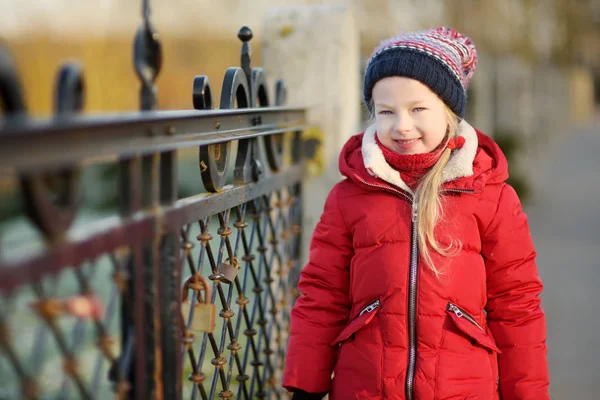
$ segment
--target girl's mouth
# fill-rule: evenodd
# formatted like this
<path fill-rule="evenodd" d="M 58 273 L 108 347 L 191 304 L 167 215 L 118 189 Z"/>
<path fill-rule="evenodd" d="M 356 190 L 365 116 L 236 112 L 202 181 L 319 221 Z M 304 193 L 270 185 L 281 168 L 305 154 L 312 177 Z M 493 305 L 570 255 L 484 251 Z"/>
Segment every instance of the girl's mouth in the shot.
<path fill-rule="evenodd" d="M 409 150 L 412 148 L 419 142 L 420 138 L 415 138 L 413 139 L 406 139 L 394 140 L 394 141 L 398 146 L 400 148 L 403 150 Z"/>

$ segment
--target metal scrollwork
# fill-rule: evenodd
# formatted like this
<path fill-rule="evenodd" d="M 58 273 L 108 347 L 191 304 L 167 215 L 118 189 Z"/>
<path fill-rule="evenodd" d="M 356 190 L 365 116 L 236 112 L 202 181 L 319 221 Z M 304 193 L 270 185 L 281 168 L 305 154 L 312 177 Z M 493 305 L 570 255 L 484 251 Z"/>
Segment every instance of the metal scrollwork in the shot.
<path fill-rule="evenodd" d="M 71 225 L 75 217 L 79 194 L 78 186 L 79 180 L 79 170 L 70 168 L 65 169 L 51 174 L 23 175 L 21 179 L 21 185 L 26 201 L 26 210 L 28 215 L 49 240 L 53 240 L 61 238 Z"/>
<path fill-rule="evenodd" d="M 212 91 L 208 77 L 204 75 L 200 76 L 195 76 L 193 83 L 193 101 L 194 109 L 199 110 L 210 110 L 213 106 Z"/>
<path fill-rule="evenodd" d="M 294 131 L 292 139 L 291 148 L 291 160 L 292 164 L 298 163 L 302 160 L 303 156 L 303 146 L 302 131 Z"/>
<path fill-rule="evenodd" d="M 282 106 L 286 104 L 287 100 L 287 89 L 285 86 L 284 81 L 280 79 L 276 81 L 275 88 L 275 105 L 278 106 Z"/>
<path fill-rule="evenodd" d="M 152 207 L 159 201 L 164 204 L 169 204 L 176 199 L 175 177 L 176 154 L 172 152 L 164 152 L 157 158 L 151 154 L 125 157 L 119 160 L 120 175 L 120 185 L 129 189 L 122 192 L 120 208 L 122 215 L 130 215 L 141 207 Z M 140 109 L 144 111 L 155 110 L 157 106 L 157 90 L 155 81 L 162 67 L 162 47 L 158 33 L 150 21 L 150 0 L 142 0 L 142 14 L 143 20 L 136 32 L 134 40 L 133 53 L 134 68 L 141 82 L 140 95 Z"/>
<path fill-rule="evenodd" d="M 79 185 L 80 172 L 78 167 L 66 166 L 56 171 L 42 173 L 32 172 L 20 172 L 19 180 L 24 195 L 26 212 L 29 217 L 42 232 L 47 240 L 55 240 L 63 236 L 74 220 L 80 196 Z M 74 63 L 67 63 L 60 68 L 57 78 L 55 89 L 55 111 L 58 116 L 65 116 L 82 111 L 84 88 L 82 74 L 80 66 Z M 3 85 L 2 98 L 7 114 L 26 114 L 19 81 L 14 72 L 12 85 L 7 87 Z M 3 69 L 7 65 L 3 63 Z"/>
<path fill-rule="evenodd" d="M 283 167 L 284 147 L 284 134 L 277 134 L 273 135 L 264 136 L 264 141 L 268 163 L 272 171 L 277 172 Z M 284 106 L 286 99 L 286 90 L 282 80 L 277 80 L 275 87 L 275 106 Z M 262 75 L 261 79 L 265 80 L 264 75 Z M 259 100 L 260 98 L 260 90 L 259 92 Z M 256 80 L 258 83 L 259 79 Z"/>
<path fill-rule="evenodd" d="M 226 183 L 227 171 L 231 149 L 231 142 L 227 142 L 200 147 L 199 162 L 203 182 L 207 191 L 214 192 L 220 191 Z M 220 104 L 220 109 L 228 109 L 235 108 L 237 102 L 237 108 L 243 108 L 250 107 L 251 103 L 250 88 L 246 74 L 243 67 L 231 67 L 226 70 L 221 93 Z M 245 156 L 252 150 L 251 140 L 241 140 L 238 147 L 238 153 L 234 173 L 234 179 L 235 183 L 246 182 L 251 179 L 253 171 Z M 253 36 L 242 27 L 238 36 L 242 40 L 249 39 Z M 242 54 L 243 63 L 245 55 L 243 49 Z M 248 45 L 242 48 L 247 49 Z M 245 59 L 249 62 L 249 57 Z"/>
<path fill-rule="evenodd" d="M 267 87 L 266 78 L 263 72 L 262 68 L 253 68 L 252 75 L 252 93 L 254 94 L 252 103 L 252 107 L 268 107 L 270 103 Z"/>
<path fill-rule="evenodd" d="M 227 69 L 224 79 L 220 102 L 220 109 L 226 109 L 235 108 L 236 103 L 237 101 L 237 108 L 245 108 L 250 106 L 250 92 L 245 75 L 242 69 L 238 67 L 231 67 Z"/>
<path fill-rule="evenodd" d="M 141 92 L 141 110 L 152 110 L 156 108 L 157 104 L 157 91 L 154 82 L 160 71 L 162 64 L 162 47 L 159 39 L 159 35 L 150 22 L 150 9 L 148 0 L 143 0 L 143 15 L 144 19 L 136 33 L 134 41 L 134 63 L 135 69 L 142 83 Z"/>
<path fill-rule="evenodd" d="M 7 47 L 0 43 L 0 106 L 2 106 L 3 112 L 6 116 L 10 115 L 14 116 L 26 113 L 22 90 L 19 77 L 17 72 L 11 55 Z"/>
<path fill-rule="evenodd" d="M 238 33 L 238 38 L 242 41 L 241 60 L 241 70 L 246 79 L 247 84 L 247 99 L 245 104 L 240 104 L 238 99 L 238 107 L 257 107 L 258 100 L 256 98 L 259 88 L 261 92 L 263 104 L 268 105 L 268 97 L 265 88 L 266 84 L 262 75 L 251 67 L 251 50 L 249 42 L 252 38 L 253 34 L 249 27 L 243 26 Z M 259 180 L 264 171 L 258 157 L 258 144 L 256 139 L 253 138 L 249 139 L 244 139 L 239 141 L 234 172 L 234 184 L 245 184 L 250 182 Z M 262 122 L 256 119 L 252 121 L 254 125 L 258 125 Z M 257 77 L 262 78 L 258 86 L 256 79 Z"/>
<path fill-rule="evenodd" d="M 79 63 L 69 62 L 63 65 L 59 71 L 56 83 L 55 94 L 55 112 L 57 115 L 81 112 L 83 108 L 84 84 L 81 67 Z"/>
<path fill-rule="evenodd" d="M 202 181 L 207 191 L 216 192 L 220 190 L 224 185 L 226 177 L 226 171 L 228 164 L 228 156 L 230 149 L 230 143 L 218 144 L 199 147 L 199 163 Z M 195 109 L 200 110 L 210 110 L 213 106 L 212 90 L 207 76 L 202 75 L 194 77 L 193 86 L 193 104 Z"/>
<path fill-rule="evenodd" d="M 251 29 L 245 26 L 238 31 L 238 38 L 242 41 L 241 60 L 241 67 L 231 67 L 226 72 L 221 93 L 220 105 L 221 109 L 235 108 L 237 102 L 237 108 L 253 107 L 266 107 L 270 105 L 266 78 L 262 68 L 251 68 L 251 49 L 249 43 L 253 36 Z M 199 161 L 202 179 L 206 190 L 212 192 L 219 192 L 225 184 L 231 149 L 231 142 L 227 142 L 201 147 Z M 258 154 L 258 143 L 256 138 L 239 140 L 234 171 L 234 184 L 239 185 L 259 180 L 264 173 Z M 284 134 L 277 134 L 263 136 L 267 159 L 270 169 L 275 172 L 280 170 L 283 164 L 284 142 Z M 199 76 L 194 79 L 193 101 L 195 109 L 207 109 L 211 107 L 212 99 L 207 77 Z M 282 81 L 278 79 L 275 91 L 276 105 L 283 105 L 285 101 L 285 88 Z M 260 125 L 262 120 L 254 118 L 251 122 L 254 126 Z M 217 122 L 216 129 L 220 128 Z"/>

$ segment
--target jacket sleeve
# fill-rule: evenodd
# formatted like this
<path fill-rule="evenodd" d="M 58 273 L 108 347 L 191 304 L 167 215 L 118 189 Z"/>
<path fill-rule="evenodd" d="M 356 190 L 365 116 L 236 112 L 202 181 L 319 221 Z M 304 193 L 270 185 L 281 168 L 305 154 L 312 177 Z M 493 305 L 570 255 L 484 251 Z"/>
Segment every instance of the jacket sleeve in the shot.
<path fill-rule="evenodd" d="M 487 280 L 487 318 L 489 327 L 502 353 L 498 356 L 499 364 L 500 390 L 501 398 L 508 400 L 530 400 L 549 399 L 548 389 L 549 385 L 546 339 L 546 323 L 539 296 L 543 289 L 535 261 L 536 254 L 530 232 L 526 215 L 523 211 L 517 195 L 512 186 L 504 185 L 501 192 L 496 213 L 482 237 L 482 253 L 486 262 Z"/>
<path fill-rule="evenodd" d="M 338 183 L 331 191 L 326 201 L 323 213 L 314 231 L 311 241 L 308 263 L 301 272 L 298 286 L 301 296 L 297 299 L 291 312 L 290 336 L 287 351 L 283 385 L 288 390 L 300 389 L 310 393 L 330 392 L 331 378 L 338 351 L 330 345 L 348 321 L 350 308 L 349 291 L 349 271 L 351 259 L 353 254 L 351 233 L 346 226 L 339 206 L 338 195 L 340 187 Z"/>

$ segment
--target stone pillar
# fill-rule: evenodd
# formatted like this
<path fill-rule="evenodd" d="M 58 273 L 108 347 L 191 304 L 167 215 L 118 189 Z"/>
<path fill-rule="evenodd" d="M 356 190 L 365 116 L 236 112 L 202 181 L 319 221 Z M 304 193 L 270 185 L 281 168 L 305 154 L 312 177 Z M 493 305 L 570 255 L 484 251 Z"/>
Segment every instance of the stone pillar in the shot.
<path fill-rule="evenodd" d="M 338 168 L 338 159 L 341 148 L 349 138 L 360 130 L 359 121 L 361 102 L 361 79 L 360 74 L 359 35 L 351 8 L 346 6 L 318 5 L 275 8 L 267 11 L 263 25 L 263 66 L 272 88 L 272 80 L 283 79 L 287 88 L 287 105 L 308 107 L 308 121 L 320 131 L 323 166 L 319 175 L 307 177 L 303 189 L 302 264 L 306 262 L 312 232 L 322 213 L 325 200 L 330 190 L 341 178 Z"/>

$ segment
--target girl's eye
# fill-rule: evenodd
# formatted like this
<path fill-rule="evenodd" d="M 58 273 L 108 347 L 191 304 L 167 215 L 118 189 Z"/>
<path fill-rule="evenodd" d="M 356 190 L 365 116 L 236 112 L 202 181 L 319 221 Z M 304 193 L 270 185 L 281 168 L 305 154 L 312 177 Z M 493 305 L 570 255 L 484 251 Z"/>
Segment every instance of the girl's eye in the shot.
<path fill-rule="evenodd" d="M 417 107 L 413 109 L 413 111 L 418 112 L 426 110 L 426 108 L 422 107 Z"/>
<path fill-rule="evenodd" d="M 379 112 L 379 114 L 388 115 L 392 114 L 392 112 L 388 110 L 383 110 Z"/>

